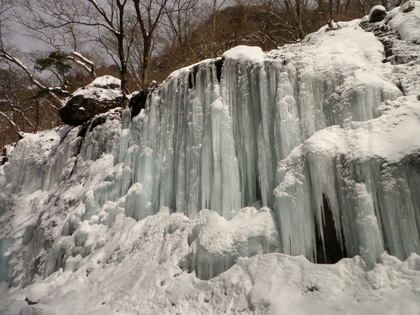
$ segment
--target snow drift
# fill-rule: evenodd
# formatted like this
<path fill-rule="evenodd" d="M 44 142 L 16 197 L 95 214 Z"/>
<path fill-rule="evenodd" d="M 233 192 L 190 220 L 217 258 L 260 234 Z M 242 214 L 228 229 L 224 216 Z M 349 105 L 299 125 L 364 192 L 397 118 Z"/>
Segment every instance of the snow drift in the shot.
<path fill-rule="evenodd" d="M 352 313 L 365 314 L 418 313 L 420 288 L 420 142 L 420 53 L 419 2 L 408 2 L 387 14 L 383 22 L 368 24 L 368 18 L 325 26 L 299 43 L 265 53 L 255 47 L 235 47 L 216 60 L 208 60 L 172 73 L 161 86 L 140 93 L 132 98 L 128 110 L 114 109 L 79 127 L 66 126 L 26 137 L 17 144 L 6 164 L 0 167 L 0 302 L 4 314 L 92 314 L 98 313 L 153 314 L 237 314 L 337 314 Z"/>

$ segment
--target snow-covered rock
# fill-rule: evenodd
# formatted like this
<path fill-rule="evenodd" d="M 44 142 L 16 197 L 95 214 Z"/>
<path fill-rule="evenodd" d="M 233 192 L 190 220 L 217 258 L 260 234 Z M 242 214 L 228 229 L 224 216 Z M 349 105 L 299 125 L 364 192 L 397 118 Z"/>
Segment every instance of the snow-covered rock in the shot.
<path fill-rule="evenodd" d="M 77 90 L 65 101 L 64 105 L 60 108 L 59 113 L 61 119 L 63 123 L 75 126 L 80 125 L 96 115 L 106 112 L 121 105 L 122 95 L 120 85 L 120 80 L 108 75 L 97 78 L 88 85 Z"/>
<path fill-rule="evenodd" d="M 387 14 L 385 7 L 384 7 L 381 5 L 376 5 L 370 10 L 369 15 L 369 22 L 372 23 L 383 21 Z"/>

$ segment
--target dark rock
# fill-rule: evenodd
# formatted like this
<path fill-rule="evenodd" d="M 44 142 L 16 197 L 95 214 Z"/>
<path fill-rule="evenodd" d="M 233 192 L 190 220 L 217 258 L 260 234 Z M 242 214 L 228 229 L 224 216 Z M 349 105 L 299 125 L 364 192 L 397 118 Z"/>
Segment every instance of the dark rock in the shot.
<path fill-rule="evenodd" d="M 0 166 L 5 164 L 8 160 L 8 157 L 6 156 L 4 157 L 0 157 Z"/>
<path fill-rule="evenodd" d="M 7 145 L 1 149 L 0 160 L 0 166 L 6 164 L 4 163 L 8 162 L 10 153 L 13 152 L 14 146 L 16 144 L 10 144 L 12 145 Z"/>
<path fill-rule="evenodd" d="M 158 88 L 158 85 L 156 85 L 152 87 L 147 89 L 142 90 L 136 94 L 132 97 L 131 98 L 128 104 L 128 106 L 131 110 L 131 118 L 135 117 L 136 116 L 140 113 L 141 109 L 144 109 L 146 105 L 147 99 L 156 88 Z"/>
<path fill-rule="evenodd" d="M 76 126 L 82 124 L 96 115 L 107 111 L 116 107 L 120 106 L 122 97 L 117 98 L 113 100 L 98 100 L 90 98 L 87 98 L 82 95 L 76 95 L 69 100 L 59 111 L 60 117 L 63 122 L 67 124 Z"/>
<path fill-rule="evenodd" d="M 122 95 L 118 82 L 120 81 L 110 76 L 104 76 L 97 79 L 87 86 L 76 91 L 73 95 L 59 111 L 60 119 L 66 124 L 77 126 L 82 124 L 96 115 L 106 112 L 121 105 Z"/>
<path fill-rule="evenodd" d="M 26 296 L 25 301 L 26 301 L 28 305 L 35 305 L 39 303 L 39 300 L 33 301 L 27 297 Z"/>
<path fill-rule="evenodd" d="M 414 10 L 415 7 L 413 3 L 409 2 L 407 2 L 401 7 L 403 11 L 403 13 L 408 13 Z"/>
<path fill-rule="evenodd" d="M 88 131 L 92 131 L 96 126 L 102 125 L 106 122 L 107 118 L 106 115 L 102 115 L 95 117 L 92 121 L 90 125 L 90 130 Z"/>
<path fill-rule="evenodd" d="M 386 10 L 383 6 L 377 5 L 372 8 L 369 15 L 369 22 L 372 23 L 379 22 L 383 20 L 387 14 Z"/>

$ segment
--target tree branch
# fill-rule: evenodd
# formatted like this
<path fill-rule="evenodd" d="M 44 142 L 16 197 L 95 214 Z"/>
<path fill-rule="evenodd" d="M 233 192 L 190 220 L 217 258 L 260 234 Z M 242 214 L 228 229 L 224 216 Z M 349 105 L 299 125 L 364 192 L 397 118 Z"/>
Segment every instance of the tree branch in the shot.
<path fill-rule="evenodd" d="M 2 49 L 0 49 L 0 58 L 3 58 L 13 63 L 23 70 L 26 75 L 33 84 L 42 90 L 43 90 L 47 91 L 50 96 L 54 98 L 57 102 L 61 103 L 61 99 L 56 95 L 47 87 L 42 84 L 37 80 L 35 79 L 28 69 L 21 61 L 14 57 L 9 54 Z"/>

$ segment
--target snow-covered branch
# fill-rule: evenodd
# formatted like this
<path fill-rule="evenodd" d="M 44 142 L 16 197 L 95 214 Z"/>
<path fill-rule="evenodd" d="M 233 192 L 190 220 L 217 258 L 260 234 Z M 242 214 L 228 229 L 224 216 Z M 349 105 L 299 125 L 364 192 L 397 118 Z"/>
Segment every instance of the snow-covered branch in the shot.
<path fill-rule="evenodd" d="M 84 69 L 88 72 L 95 78 L 97 77 L 94 64 L 92 61 L 85 57 L 81 54 L 77 52 L 73 52 L 72 55 L 67 56 L 67 59 L 71 60 Z"/>
<path fill-rule="evenodd" d="M 34 126 L 30 120 L 28 119 L 23 111 L 17 108 L 16 107 L 13 103 L 13 101 L 6 95 L 5 95 L 7 102 L 8 100 L 9 106 L 10 106 L 12 111 L 19 113 L 24 120 L 33 128 L 34 128 Z"/>
<path fill-rule="evenodd" d="M 21 138 L 25 137 L 24 136 L 24 135 L 19 129 L 19 128 L 15 122 L 8 116 L 4 113 L 1 110 L 0 112 L 0 116 L 6 119 L 12 127 L 15 133 Z"/>
<path fill-rule="evenodd" d="M 13 63 L 23 70 L 26 75 L 33 84 L 42 90 L 43 90 L 47 91 L 50 96 L 54 98 L 57 102 L 61 102 L 60 98 L 56 95 L 48 88 L 41 83 L 33 77 L 29 70 L 20 60 L 4 51 L 3 49 L 0 49 L 0 58 L 3 58 Z"/>

